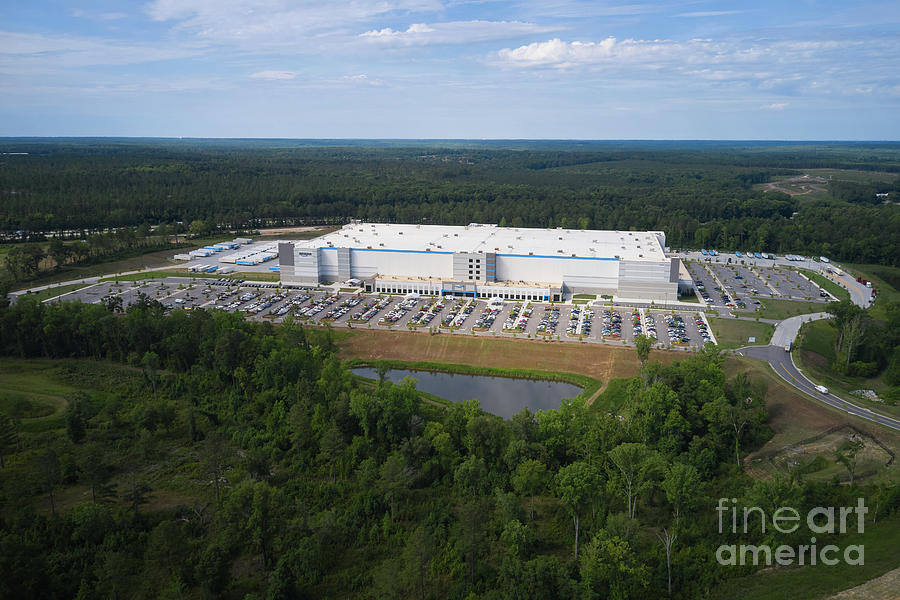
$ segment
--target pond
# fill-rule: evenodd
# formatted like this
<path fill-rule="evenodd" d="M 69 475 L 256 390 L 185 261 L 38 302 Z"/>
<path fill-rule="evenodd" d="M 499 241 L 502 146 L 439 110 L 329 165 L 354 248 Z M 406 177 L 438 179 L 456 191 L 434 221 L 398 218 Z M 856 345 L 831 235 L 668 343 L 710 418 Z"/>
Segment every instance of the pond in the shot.
<path fill-rule="evenodd" d="M 572 398 L 581 394 L 582 388 L 568 383 L 552 381 L 483 376 L 437 372 L 392 369 L 387 371 L 386 378 L 392 382 L 399 383 L 406 377 L 411 377 L 417 380 L 417 389 L 454 402 L 477 399 L 484 410 L 491 413 L 508 419 L 526 407 L 533 411 L 559 408 L 561 400 L 565 398 Z M 378 374 L 376 368 L 364 367 L 352 368 L 353 373 L 368 378 L 378 380 Z"/>

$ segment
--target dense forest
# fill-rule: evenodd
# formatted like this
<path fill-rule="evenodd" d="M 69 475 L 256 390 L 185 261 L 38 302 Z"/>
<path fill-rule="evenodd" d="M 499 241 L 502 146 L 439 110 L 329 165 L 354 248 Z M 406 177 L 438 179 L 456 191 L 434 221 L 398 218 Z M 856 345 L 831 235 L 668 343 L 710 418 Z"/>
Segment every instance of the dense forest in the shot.
<path fill-rule="evenodd" d="M 671 247 L 704 247 L 824 255 L 849 262 L 900 265 L 900 212 L 897 208 L 900 180 L 877 182 L 834 181 L 828 195 L 806 198 L 753 187 L 781 175 L 800 175 L 803 169 L 824 168 L 900 173 L 900 148 L 895 144 L 756 144 L 632 142 L 335 142 L 269 141 L 137 140 L 66 140 L 0 139 L 0 231 L 48 234 L 64 231 L 79 237 L 82 231 L 147 224 L 194 224 L 201 229 L 259 227 L 264 225 L 342 223 L 350 219 L 447 224 L 489 222 L 512 226 L 663 230 Z"/>
<path fill-rule="evenodd" d="M 58 430 L 27 431 L 13 415 L 0 415 L 0 597 L 7 598 L 449 598 L 694 598 L 704 596 L 722 580 L 750 571 L 750 567 L 722 567 L 713 560 L 717 546 L 738 539 L 717 530 L 715 504 L 722 495 L 772 512 L 776 507 L 853 506 L 864 495 L 879 521 L 900 510 L 900 489 L 805 482 L 800 470 L 791 478 L 757 482 L 743 473 L 743 456 L 767 440 L 765 387 L 744 375 L 726 378 L 719 353 L 710 348 L 669 366 L 650 361 L 620 390 L 617 403 L 604 396 L 589 406 L 582 399 L 566 400 L 558 410 L 520 413 L 506 421 L 483 412 L 475 402 L 444 405 L 422 399 L 411 384 L 358 380 L 337 359 L 331 330 L 248 322 L 225 312 L 164 312 L 156 301 L 146 298 L 126 309 L 76 303 L 43 304 L 26 299 L 0 309 L 0 353 L 6 361 L 54 361 L 56 376 L 74 387 Z M 752 530 L 739 543 L 806 543 L 803 535 Z"/>

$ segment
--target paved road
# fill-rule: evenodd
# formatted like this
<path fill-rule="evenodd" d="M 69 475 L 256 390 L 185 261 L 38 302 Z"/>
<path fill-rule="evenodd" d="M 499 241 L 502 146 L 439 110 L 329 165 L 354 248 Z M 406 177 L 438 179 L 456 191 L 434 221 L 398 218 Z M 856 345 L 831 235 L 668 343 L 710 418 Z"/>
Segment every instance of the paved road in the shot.
<path fill-rule="evenodd" d="M 815 313 L 791 317 L 777 323 L 770 344 L 777 347 L 782 348 L 789 343 L 793 344 L 799 332 L 801 325 L 806 322 L 830 318 L 832 315 L 825 313 Z"/>
<path fill-rule="evenodd" d="M 797 389 L 820 401 L 860 418 L 900 431 L 900 420 L 877 413 L 844 400 L 832 394 L 822 394 L 815 389 L 815 384 L 808 379 L 796 368 L 790 353 L 784 351 L 783 346 L 768 345 L 770 346 L 749 346 L 741 348 L 736 351 L 739 355 L 751 357 L 768 362 L 779 376 Z"/>
<path fill-rule="evenodd" d="M 37 286 L 28 289 L 11 292 L 8 294 L 12 299 L 30 292 L 37 292 L 56 287 L 66 286 L 72 284 L 95 284 L 101 279 L 117 276 L 122 276 L 140 273 L 145 273 L 153 271 L 160 271 L 181 268 L 185 265 L 166 265 L 168 266 L 157 267 L 130 271 L 117 273 L 113 273 L 96 276 L 84 277 L 66 281 Z"/>

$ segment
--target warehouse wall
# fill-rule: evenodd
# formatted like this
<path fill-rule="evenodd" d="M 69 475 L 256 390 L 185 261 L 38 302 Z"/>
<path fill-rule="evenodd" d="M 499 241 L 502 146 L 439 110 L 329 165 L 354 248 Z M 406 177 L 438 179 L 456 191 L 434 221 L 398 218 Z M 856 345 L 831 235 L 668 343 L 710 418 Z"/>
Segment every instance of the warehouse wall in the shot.
<path fill-rule="evenodd" d="M 360 278 L 372 277 L 376 274 L 394 276 L 423 277 L 440 277 L 451 278 L 453 273 L 453 253 L 396 251 L 390 251 L 371 249 L 352 249 L 351 268 L 352 276 Z"/>

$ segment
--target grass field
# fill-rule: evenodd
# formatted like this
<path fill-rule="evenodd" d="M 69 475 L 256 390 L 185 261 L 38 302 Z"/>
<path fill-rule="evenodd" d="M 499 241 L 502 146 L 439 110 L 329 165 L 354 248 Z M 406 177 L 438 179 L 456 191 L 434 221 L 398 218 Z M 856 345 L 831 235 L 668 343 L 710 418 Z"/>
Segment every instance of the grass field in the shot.
<path fill-rule="evenodd" d="M 866 522 L 864 533 L 857 533 L 853 526 L 848 533 L 837 536 L 833 543 L 841 549 L 853 544 L 865 545 L 865 565 L 848 565 L 841 561 L 836 565 L 829 566 L 819 563 L 815 566 L 769 569 L 765 572 L 729 580 L 714 589 L 711 598 L 725 600 L 736 598 L 743 600 L 810 600 L 830 597 L 835 592 L 848 589 L 880 576 L 900 566 L 900 555 L 896 551 L 897 541 L 900 537 L 900 517 L 874 523 Z M 896 588 L 887 596 L 871 596 L 886 599 L 897 598 Z"/>
<path fill-rule="evenodd" d="M 761 307 L 757 314 L 761 318 L 777 320 L 782 320 L 794 316 L 813 313 L 824 312 L 825 308 L 825 304 L 820 302 L 800 301 L 773 299 L 764 299 L 759 301 L 761 302 Z"/>
<path fill-rule="evenodd" d="M 725 349 L 738 348 L 749 344 L 748 338 L 752 336 L 756 338 L 755 344 L 768 344 L 775 329 L 773 325 L 767 323 L 734 319 L 707 317 L 720 348 Z"/>
<path fill-rule="evenodd" d="M 640 364 L 634 349 L 573 342 L 546 342 L 536 340 L 480 337 L 451 334 L 423 335 L 419 333 L 400 331 L 363 330 L 355 328 L 351 334 L 337 341 L 343 359 L 390 360 L 468 365 L 479 367 L 486 365 L 504 369 L 520 369 L 581 374 L 601 381 L 604 385 L 614 378 L 638 376 Z M 666 363 L 685 358 L 685 353 L 669 351 L 653 350 L 649 359 Z"/>
<path fill-rule="evenodd" d="M 850 294 L 848 290 L 835 282 L 819 273 L 809 270 L 801 269 L 798 271 L 806 276 L 820 287 L 833 295 L 839 300 L 850 300 Z"/>
<path fill-rule="evenodd" d="M 37 292 L 27 294 L 27 297 L 42 301 L 70 292 L 86 287 L 84 284 L 76 283 L 77 284 L 72 284 L 57 286 Z"/>
<path fill-rule="evenodd" d="M 64 412 L 67 405 L 65 397 L 79 391 L 78 387 L 60 382 L 52 375 L 58 364 L 53 361 L 25 360 L 15 360 L 9 359 L 0 363 L 0 411 L 21 420 L 20 430 L 24 433 L 35 433 L 60 429 L 64 427 Z"/>

